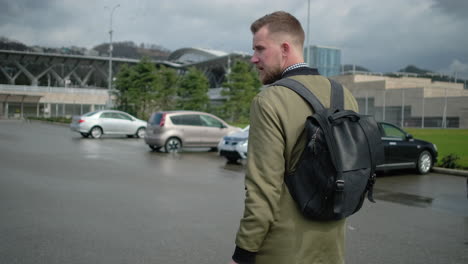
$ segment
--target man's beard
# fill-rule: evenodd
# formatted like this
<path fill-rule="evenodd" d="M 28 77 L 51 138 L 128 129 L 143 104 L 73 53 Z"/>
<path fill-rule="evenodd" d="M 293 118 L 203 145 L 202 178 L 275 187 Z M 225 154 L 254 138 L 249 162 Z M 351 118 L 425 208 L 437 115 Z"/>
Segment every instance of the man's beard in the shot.
<path fill-rule="evenodd" d="M 273 83 L 278 80 L 281 79 L 282 75 L 282 72 L 280 68 L 278 67 L 276 67 L 269 71 L 263 71 L 263 76 L 260 76 L 261 80 L 261 82 L 265 85 Z"/>

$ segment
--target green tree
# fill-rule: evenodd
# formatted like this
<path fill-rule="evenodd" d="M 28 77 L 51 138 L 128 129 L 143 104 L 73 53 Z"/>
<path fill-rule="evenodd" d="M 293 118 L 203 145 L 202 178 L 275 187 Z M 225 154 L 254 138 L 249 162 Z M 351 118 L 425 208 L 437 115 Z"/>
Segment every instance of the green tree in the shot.
<path fill-rule="evenodd" d="M 158 93 L 158 78 L 156 73 L 156 69 L 155 65 L 145 58 L 133 67 L 133 70 L 131 86 L 128 92 L 130 100 L 134 106 L 136 111 L 137 116 L 145 119 L 149 116 L 150 112 L 153 108 L 154 101 L 157 99 Z"/>
<path fill-rule="evenodd" d="M 193 67 L 191 67 L 181 79 L 178 88 L 178 104 L 177 102 L 178 109 L 185 110 L 190 110 L 207 111 L 209 104 L 209 98 L 208 94 L 209 86 L 209 82 L 205 75 L 199 70 Z"/>
<path fill-rule="evenodd" d="M 227 77 L 227 81 L 223 85 L 224 89 L 221 94 L 228 97 L 227 101 L 223 106 L 224 112 L 223 116 L 232 122 L 247 123 L 249 122 L 250 105 L 253 98 L 260 90 L 261 86 L 261 83 L 256 72 L 255 72 L 250 64 L 244 61 L 239 60 L 234 63 L 231 72 Z"/>
<path fill-rule="evenodd" d="M 116 76 L 116 80 L 115 85 L 116 90 L 113 93 L 116 98 L 116 109 L 127 112 L 134 115 L 136 114 L 135 110 L 131 101 L 129 97 L 129 90 L 132 85 L 132 81 L 133 69 L 126 64 L 124 64 L 120 69 L 120 70 Z"/>
<path fill-rule="evenodd" d="M 176 105 L 177 86 L 179 77 L 174 69 L 168 68 L 163 66 L 157 70 L 157 77 L 155 81 L 155 89 L 156 93 L 153 99 L 152 111 L 167 110 L 171 110 L 175 109 Z"/>
<path fill-rule="evenodd" d="M 137 64 L 131 67 L 124 66 L 117 75 L 116 88 L 117 108 L 121 110 L 126 111 L 142 119 L 147 119 L 152 112 L 157 110 L 166 109 L 173 105 L 176 92 L 177 73 L 174 70 L 163 67 L 158 70 L 152 62 L 148 59 L 144 58 Z"/>

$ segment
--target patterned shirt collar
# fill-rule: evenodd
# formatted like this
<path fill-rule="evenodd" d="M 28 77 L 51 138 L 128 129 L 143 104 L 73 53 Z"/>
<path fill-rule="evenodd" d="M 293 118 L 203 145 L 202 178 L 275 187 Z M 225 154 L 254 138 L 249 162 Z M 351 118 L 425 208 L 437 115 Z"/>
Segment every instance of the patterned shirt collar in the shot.
<path fill-rule="evenodd" d="M 303 67 L 307 67 L 307 64 L 305 63 L 298 63 L 291 65 L 284 70 L 282 74 L 283 77 L 285 73 L 292 70 Z"/>

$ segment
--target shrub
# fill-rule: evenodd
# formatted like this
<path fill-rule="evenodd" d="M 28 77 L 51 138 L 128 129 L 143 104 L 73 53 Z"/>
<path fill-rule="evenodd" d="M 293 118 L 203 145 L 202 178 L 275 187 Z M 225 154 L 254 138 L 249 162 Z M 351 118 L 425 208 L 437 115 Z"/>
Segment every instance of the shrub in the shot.
<path fill-rule="evenodd" d="M 28 117 L 28 119 L 33 120 L 38 120 L 51 122 L 66 123 L 71 123 L 72 118 L 62 117 Z"/>
<path fill-rule="evenodd" d="M 453 153 L 451 153 L 443 157 L 440 163 L 440 166 L 444 168 L 448 168 L 453 169 L 461 167 L 457 164 L 457 162 L 460 158 L 459 156 Z"/>

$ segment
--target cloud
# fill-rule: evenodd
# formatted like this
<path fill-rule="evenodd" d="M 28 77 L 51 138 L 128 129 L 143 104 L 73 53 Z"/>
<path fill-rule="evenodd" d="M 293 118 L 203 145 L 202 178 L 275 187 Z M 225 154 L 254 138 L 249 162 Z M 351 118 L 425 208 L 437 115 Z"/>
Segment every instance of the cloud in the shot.
<path fill-rule="evenodd" d="M 47 9 L 47 6 L 53 5 L 54 0 L 46 0 L 42 1 L 28 0 L 13 1 L 9 0 L 1 0 L 0 3 L 1 8 L 0 11 L 0 21 L 3 25 L 3 23 L 7 23 L 9 19 L 16 19 L 21 16 L 24 16 L 29 13 L 33 13 L 39 11 Z"/>
<path fill-rule="evenodd" d="M 447 68 L 455 61 L 468 62 L 468 34 L 462 34 L 466 31 L 467 17 L 462 13 L 468 10 L 467 1 L 427 0 L 352 0 L 310 0 L 310 44 L 315 45 L 334 46 L 342 49 L 343 63 L 352 63 L 364 66 L 375 71 L 396 71 L 410 64 L 433 70 Z M 230 52 L 234 51 L 251 52 L 251 41 L 250 24 L 256 19 L 268 13 L 279 10 L 284 10 L 296 16 L 307 32 L 307 0 L 276 0 L 262 1 L 240 0 L 234 2 L 230 0 L 201 0 L 197 1 L 181 0 L 118 0 L 119 6 L 113 14 L 113 41 L 133 41 L 138 44 L 143 43 L 157 44 L 172 50 L 187 47 L 196 47 L 218 49 Z M 69 46 L 83 46 L 89 48 L 109 41 L 110 9 L 104 6 L 113 7 L 117 2 L 112 0 L 45 0 L 41 1 L 29 0 L 0 0 L 0 35 L 21 41 L 28 45 Z"/>
<path fill-rule="evenodd" d="M 458 61 L 460 60 L 454 59 L 456 60 L 453 60 L 448 69 L 447 74 L 452 75 L 459 78 L 464 78 L 468 79 L 468 64 Z"/>
<path fill-rule="evenodd" d="M 405 1 L 401 0 L 387 1 L 371 1 L 359 0 L 347 4 L 343 3 L 340 9 L 336 9 L 330 12 L 328 17 L 324 17 L 320 24 L 316 25 L 313 32 L 323 33 L 316 39 L 323 40 L 325 44 L 343 48 L 343 59 L 345 63 L 351 63 L 360 64 L 375 71 L 396 71 L 410 64 L 414 64 L 434 70 L 439 68 L 438 63 L 446 65 L 454 58 L 463 59 L 468 58 L 467 50 L 463 47 L 468 46 L 468 37 L 463 33 L 465 25 L 464 21 L 454 19 L 446 14 L 432 8 L 432 2 L 424 0 L 417 0 Z M 325 26 L 326 30 L 321 32 L 320 28 Z"/>
<path fill-rule="evenodd" d="M 452 15 L 456 16 L 456 17 L 464 20 L 468 20 L 467 12 L 468 10 L 468 1 L 464 0 L 435 0 L 434 5 L 433 3 L 433 8 L 438 9 L 450 15 Z"/>

